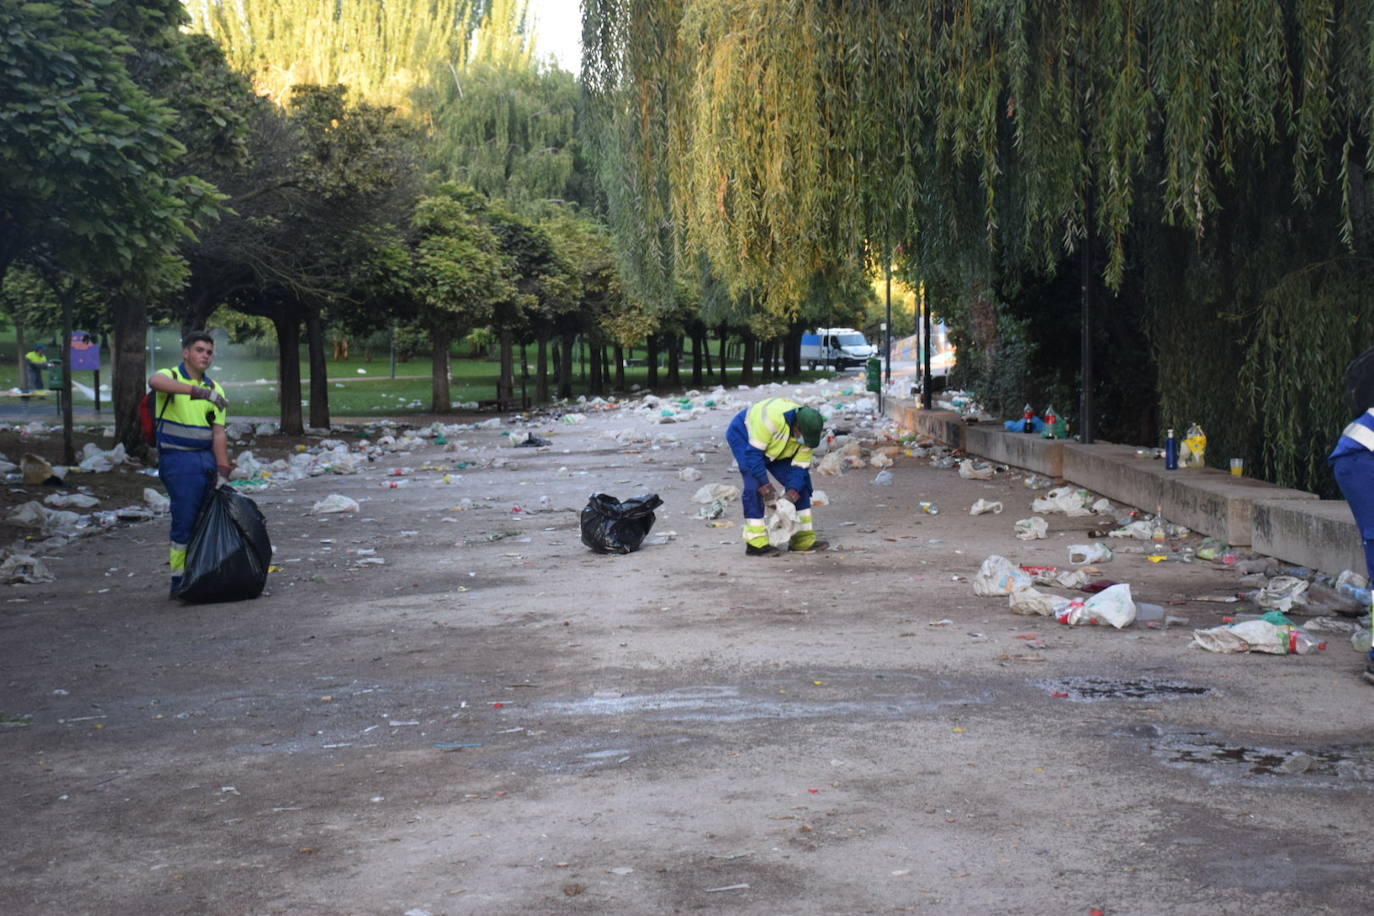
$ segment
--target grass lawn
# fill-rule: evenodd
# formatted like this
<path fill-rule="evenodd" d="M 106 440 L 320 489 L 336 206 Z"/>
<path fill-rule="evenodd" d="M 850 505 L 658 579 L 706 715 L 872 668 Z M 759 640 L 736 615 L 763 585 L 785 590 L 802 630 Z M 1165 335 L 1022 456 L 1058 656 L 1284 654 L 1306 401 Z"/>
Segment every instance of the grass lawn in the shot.
<path fill-rule="evenodd" d="M 328 362 L 330 414 L 337 417 L 420 414 L 429 412 L 432 362 L 427 354 L 396 364 L 396 378 L 392 378 L 388 353 L 382 352 L 369 361 L 360 358 Z M 231 402 L 231 416 L 278 416 L 277 362 L 269 347 L 258 345 L 232 345 L 220 348 L 210 375 L 225 386 Z M 453 381 L 451 397 L 454 404 L 495 400 L 499 363 L 492 361 L 455 357 L 451 362 Z M 159 328 L 150 333 L 149 369 L 167 367 L 180 358 L 175 332 Z M 0 332 L 0 390 L 15 387 L 18 379 L 13 330 Z M 648 370 L 641 366 L 626 368 L 626 384 L 645 386 Z M 303 353 L 301 365 L 302 395 L 308 410 L 309 367 Z M 75 373 L 74 383 L 89 388 L 94 380 L 90 372 Z M 106 352 L 100 380 L 108 390 L 111 370 Z M 587 393 L 585 385 L 575 370 L 573 386 L 574 396 Z M 690 360 L 684 360 L 682 370 L 683 384 L 690 386 Z M 803 372 L 795 381 L 824 377 L 826 372 Z M 532 372 L 527 382 L 529 397 L 534 397 L 535 380 Z M 738 384 L 738 366 L 730 366 L 731 384 Z M 78 405 L 91 400 L 78 392 L 73 401 Z M 719 382 L 704 379 L 704 387 L 712 387 Z M 516 378 L 516 398 L 520 397 L 520 378 Z M 626 358 L 643 357 L 637 351 Z"/>

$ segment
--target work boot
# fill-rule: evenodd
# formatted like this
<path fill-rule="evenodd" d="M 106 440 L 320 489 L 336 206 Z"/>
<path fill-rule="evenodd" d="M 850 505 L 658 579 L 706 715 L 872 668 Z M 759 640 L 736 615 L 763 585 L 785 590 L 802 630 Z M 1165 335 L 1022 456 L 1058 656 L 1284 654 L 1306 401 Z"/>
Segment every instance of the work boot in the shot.
<path fill-rule="evenodd" d="M 746 556 L 767 557 L 777 556 L 781 554 L 780 550 L 770 544 L 759 547 L 750 544 L 746 544 Z"/>
<path fill-rule="evenodd" d="M 829 546 L 827 541 L 818 540 L 814 531 L 807 530 L 794 533 L 789 541 L 789 550 L 793 552 L 812 552 L 825 549 Z"/>

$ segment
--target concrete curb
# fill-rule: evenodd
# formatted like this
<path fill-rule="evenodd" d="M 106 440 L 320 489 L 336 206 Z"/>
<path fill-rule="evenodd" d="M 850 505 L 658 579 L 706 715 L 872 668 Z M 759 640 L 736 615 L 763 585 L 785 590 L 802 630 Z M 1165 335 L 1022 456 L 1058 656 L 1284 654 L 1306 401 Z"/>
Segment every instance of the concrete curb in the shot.
<path fill-rule="evenodd" d="M 996 425 L 969 423 L 953 411 L 922 411 L 913 401 L 887 399 L 885 413 L 907 431 L 920 433 L 979 457 L 1064 480 L 1115 500 L 1150 512 L 1162 511 L 1165 517 L 1201 533 L 1333 575 L 1347 569 L 1365 572 L 1365 561 L 1360 534 L 1345 500 L 1321 500 L 1318 495 L 1247 478 L 1238 478 L 1213 468 L 1166 471 L 1159 460 L 1138 457 L 1134 447 L 1104 443 L 1090 445 L 1007 432 Z"/>

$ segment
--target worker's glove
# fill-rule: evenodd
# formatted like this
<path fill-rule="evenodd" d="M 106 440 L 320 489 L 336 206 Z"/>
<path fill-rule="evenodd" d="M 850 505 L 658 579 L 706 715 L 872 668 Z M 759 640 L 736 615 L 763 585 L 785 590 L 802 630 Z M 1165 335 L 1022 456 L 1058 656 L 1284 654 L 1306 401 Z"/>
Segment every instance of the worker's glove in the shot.
<path fill-rule="evenodd" d="M 221 410 L 227 409 L 228 403 L 227 399 L 212 389 L 204 386 L 193 386 L 188 396 L 193 399 L 202 399 L 210 401 L 214 406 Z"/>
<path fill-rule="evenodd" d="M 800 494 L 798 490 L 790 488 L 783 493 L 783 498 L 795 504 L 800 500 Z"/>
<path fill-rule="evenodd" d="M 772 483 L 768 483 L 758 488 L 757 492 L 765 503 L 773 502 L 776 498 L 776 491 Z"/>
<path fill-rule="evenodd" d="M 229 481 L 232 469 L 229 465 L 217 465 L 217 477 L 215 487 L 218 488 L 225 486 Z"/>

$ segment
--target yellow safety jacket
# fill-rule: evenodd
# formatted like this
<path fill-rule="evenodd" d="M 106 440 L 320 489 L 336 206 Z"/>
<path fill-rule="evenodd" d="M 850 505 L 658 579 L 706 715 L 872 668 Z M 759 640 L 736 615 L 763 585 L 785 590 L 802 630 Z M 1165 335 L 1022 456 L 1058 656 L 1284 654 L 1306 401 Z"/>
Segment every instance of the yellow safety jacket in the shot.
<path fill-rule="evenodd" d="M 227 411 L 219 409 L 211 401 L 193 398 L 183 394 L 170 394 L 158 391 L 156 395 L 157 444 L 160 449 L 191 451 L 210 449 L 213 443 L 213 426 L 226 424 Z M 199 382 L 188 376 L 183 364 L 177 368 L 163 369 L 158 373 L 186 383 L 211 388 L 223 397 L 224 392 L 220 385 L 205 375 Z"/>
<path fill-rule="evenodd" d="M 777 397 L 762 400 L 751 406 L 744 417 L 750 446 L 763 452 L 768 462 L 790 458 L 792 465 L 803 468 L 809 468 L 813 455 L 812 449 L 799 440 L 792 437 L 786 414 L 796 411 L 802 405 L 788 399 Z"/>
<path fill-rule="evenodd" d="M 36 350 L 32 350 L 25 354 L 26 361 L 31 364 L 40 367 L 46 366 L 47 362 L 47 358 L 44 354 L 40 353 Z"/>

